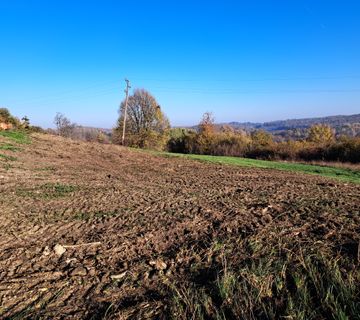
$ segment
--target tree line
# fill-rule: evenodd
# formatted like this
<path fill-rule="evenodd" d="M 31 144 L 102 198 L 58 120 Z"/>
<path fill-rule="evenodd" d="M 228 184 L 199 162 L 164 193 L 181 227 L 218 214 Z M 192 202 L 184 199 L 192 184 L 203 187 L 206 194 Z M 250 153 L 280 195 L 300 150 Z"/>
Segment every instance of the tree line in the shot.
<path fill-rule="evenodd" d="M 314 124 L 308 129 L 303 129 L 305 138 L 291 139 L 284 141 L 279 141 L 271 134 L 263 130 L 254 130 L 250 132 L 239 129 L 238 130 L 226 125 L 220 127 L 216 125 L 212 114 L 208 112 L 205 113 L 196 129 L 171 128 L 169 121 L 154 97 L 144 89 L 137 89 L 128 99 L 128 112 L 126 120 L 126 139 L 124 143 L 128 146 L 164 150 L 172 152 L 213 155 L 245 157 L 260 159 L 275 160 L 301 160 L 308 161 L 319 160 L 323 161 L 360 162 L 360 137 L 335 136 L 335 131 L 331 126 L 324 124 Z M 113 132 L 113 143 L 121 143 L 125 105 L 124 101 L 120 107 L 117 125 Z"/>
<path fill-rule="evenodd" d="M 295 139 L 280 140 L 269 132 L 261 129 L 246 130 L 225 125 L 220 126 L 216 125 L 212 114 L 206 111 L 196 129 L 178 128 L 171 128 L 167 117 L 153 95 L 143 89 L 137 89 L 128 97 L 125 146 L 145 148 L 181 153 L 244 157 L 272 160 L 336 161 L 358 163 L 360 162 L 360 136 L 352 137 L 344 135 L 335 135 L 335 131 L 331 126 L 324 124 L 314 124 L 308 129 L 301 128 L 302 133 Z M 119 115 L 116 126 L 111 133 L 100 129 L 84 127 L 71 122 L 63 113 L 57 113 L 54 119 L 55 130 L 48 128 L 47 132 L 75 139 L 105 143 L 121 144 L 125 111 L 125 100 L 119 107 Z M 7 109 L 1 108 L 0 113 L 0 121 L 7 121 L 15 127 L 32 129 L 34 131 L 41 131 L 40 127 L 32 127 L 28 118 L 24 117 L 21 121 L 11 115 Z"/>
<path fill-rule="evenodd" d="M 219 128 L 214 123 L 214 119 L 211 113 L 205 113 L 201 121 L 198 126 L 198 130 L 180 129 L 172 129 L 167 147 L 170 152 L 201 154 L 223 156 L 232 156 L 271 160 L 289 160 L 312 161 L 334 161 L 360 163 L 360 137 L 336 136 L 333 128 L 328 125 L 318 124 L 311 126 L 307 131 L 306 137 L 302 140 L 298 140 L 276 141 L 273 135 L 263 130 L 254 130 L 250 133 L 243 130 L 236 130 L 229 126 L 225 125 Z"/>

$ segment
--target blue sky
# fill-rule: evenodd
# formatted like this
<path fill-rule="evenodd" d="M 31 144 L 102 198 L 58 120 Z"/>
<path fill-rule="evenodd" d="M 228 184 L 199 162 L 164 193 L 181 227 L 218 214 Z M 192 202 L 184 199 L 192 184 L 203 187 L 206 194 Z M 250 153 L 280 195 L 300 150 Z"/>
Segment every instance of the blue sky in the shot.
<path fill-rule="evenodd" d="M 251 121 L 260 122 L 280 119 L 360 113 L 360 1 L 311 0 L 245 1 L 99 1 L 72 1 L 0 0 L 0 106 L 8 107 L 16 116 L 28 115 L 33 124 L 50 127 L 56 112 L 60 111 L 79 124 L 111 128 L 116 122 L 119 103 L 124 97 L 125 76 L 130 79 L 133 88 L 145 88 L 154 94 L 173 125 L 188 125 L 197 123 L 205 111 L 213 111 L 217 122 L 238 121 Z"/>

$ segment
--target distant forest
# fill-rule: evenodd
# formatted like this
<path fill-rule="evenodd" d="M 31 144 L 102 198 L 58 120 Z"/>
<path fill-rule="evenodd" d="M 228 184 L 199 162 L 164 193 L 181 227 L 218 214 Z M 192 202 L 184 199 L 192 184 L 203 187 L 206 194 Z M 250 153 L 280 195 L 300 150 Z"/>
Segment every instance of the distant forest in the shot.
<path fill-rule="evenodd" d="M 274 121 L 262 123 L 255 123 L 247 122 L 243 123 L 239 122 L 235 122 L 216 124 L 220 127 L 226 125 L 230 126 L 235 129 L 241 129 L 250 132 L 256 130 L 264 130 L 279 138 L 300 140 L 306 136 L 306 131 L 312 126 L 318 124 L 323 124 L 331 126 L 335 131 L 336 136 L 346 135 L 352 137 L 360 137 L 360 114 L 356 114 L 354 115 L 341 115 L 316 118 L 294 119 Z"/>

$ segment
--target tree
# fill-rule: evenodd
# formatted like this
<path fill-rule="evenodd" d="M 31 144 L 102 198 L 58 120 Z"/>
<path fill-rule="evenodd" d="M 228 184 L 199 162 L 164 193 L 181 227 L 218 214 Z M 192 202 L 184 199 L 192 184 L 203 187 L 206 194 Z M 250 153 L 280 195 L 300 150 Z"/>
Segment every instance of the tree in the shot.
<path fill-rule="evenodd" d="M 260 146 L 261 147 L 271 146 L 273 143 L 273 136 L 269 133 L 263 130 L 257 130 L 253 132 L 252 131 L 251 136 L 252 140 L 254 145 L 258 147 Z"/>
<path fill-rule="evenodd" d="M 215 121 L 213 116 L 211 112 L 205 112 L 198 126 L 199 130 L 196 140 L 197 148 L 197 152 L 201 154 L 210 154 L 212 153 L 213 145 L 215 142 L 214 140 L 215 136 L 215 127 L 214 123 Z"/>
<path fill-rule="evenodd" d="M 320 144 L 326 144 L 331 143 L 334 139 L 335 138 L 333 129 L 328 125 L 320 124 L 316 124 L 318 125 L 314 125 L 309 129 L 308 134 L 308 141 L 313 143 Z"/>
<path fill-rule="evenodd" d="M 210 112 L 205 112 L 203 115 L 202 119 L 199 124 L 199 133 L 205 135 L 213 135 L 215 132 L 215 126 L 214 124 L 215 120 L 212 113 Z"/>
<path fill-rule="evenodd" d="M 143 89 L 136 89 L 132 95 L 128 99 L 128 103 L 126 123 L 126 132 L 125 141 L 126 145 L 144 148 L 152 148 L 161 149 L 166 145 L 170 127 L 169 121 L 161 109 L 155 98 L 147 91 Z M 125 101 L 123 101 L 120 106 L 119 112 L 120 114 L 114 133 L 114 142 L 120 142 L 122 133 L 125 107 Z"/>
<path fill-rule="evenodd" d="M 220 128 L 221 133 L 227 136 L 233 136 L 235 134 L 235 130 L 232 126 L 225 124 L 226 125 L 222 125 Z"/>
<path fill-rule="evenodd" d="M 71 137 L 74 131 L 74 129 L 76 126 L 77 125 L 73 123 L 63 114 L 58 112 L 55 117 L 54 119 L 54 123 L 56 127 L 58 135 L 66 137 Z"/>
<path fill-rule="evenodd" d="M 30 121 L 28 117 L 26 116 L 25 116 L 20 120 L 22 120 L 22 124 L 24 128 L 28 129 L 30 126 Z"/>

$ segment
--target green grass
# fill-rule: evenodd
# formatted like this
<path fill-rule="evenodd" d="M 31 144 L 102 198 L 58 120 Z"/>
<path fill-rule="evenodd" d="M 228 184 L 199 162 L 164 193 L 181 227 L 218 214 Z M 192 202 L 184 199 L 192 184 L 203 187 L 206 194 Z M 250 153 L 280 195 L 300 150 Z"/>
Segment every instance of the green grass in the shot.
<path fill-rule="evenodd" d="M 7 138 L 17 143 L 22 144 L 29 144 L 31 141 L 28 134 L 24 131 L 14 130 L 10 130 L 12 131 L 0 131 L 0 136 Z"/>
<path fill-rule="evenodd" d="M 154 152 L 154 154 L 167 157 L 177 157 L 213 163 L 246 167 L 282 170 L 287 171 L 298 172 L 315 175 L 318 175 L 330 178 L 334 178 L 341 181 L 360 184 L 360 171 L 353 170 L 345 168 L 332 167 L 328 166 L 310 165 L 297 163 L 281 162 L 251 159 L 235 157 L 215 156 L 187 154 L 164 153 L 158 152 Z"/>
<path fill-rule="evenodd" d="M 0 144 L 0 150 L 2 150 L 17 151 L 21 149 L 11 144 L 7 144 L 7 143 L 5 144 Z"/>
<path fill-rule="evenodd" d="M 27 144 L 31 143 L 29 136 L 26 132 L 22 131 L 14 130 L 10 130 L 12 131 L 0 131 L 0 137 L 3 137 L 7 139 L 4 141 L 2 140 L 0 144 L 0 150 L 16 152 L 21 150 L 22 149 L 12 143 L 19 144 Z M 0 153 L 0 159 L 7 161 L 16 161 L 17 159 L 16 157 Z"/>
<path fill-rule="evenodd" d="M 0 154 L 0 159 L 3 159 L 9 161 L 15 161 L 18 159 L 15 157 L 2 154 Z"/>
<path fill-rule="evenodd" d="M 41 189 L 52 194 L 59 195 L 57 196 L 62 196 L 72 192 L 76 191 L 77 188 L 75 186 L 62 184 L 60 183 L 48 183 L 41 186 Z"/>
<path fill-rule="evenodd" d="M 17 195 L 26 197 L 37 198 L 53 199 L 56 198 L 64 197 L 78 190 L 77 186 L 61 184 L 62 183 L 46 183 L 37 188 L 33 189 L 18 189 L 17 191 Z"/>
<path fill-rule="evenodd" d="M 357 297 L 358 292 L 357 288 L 358 274 L 354 269 L 345 275 L 341 270 L 337 259 L 326 256 L 322 253 L 299 252 L 295 253 L 291 251 L 282 256 L 267 246 L 267 252 L 260 257 L 254 257 L 229 268 L 226 264 L 216 270 L 217 279 L 195 284 L 187 281 L 166 283 L 171 291 L 174 299 L 170 305 L 170 312 L 174 315 L 173 319 L 275 319 L 297 319 L 301 320 L 314 319 L 331 319 L 344 320 L 357 319 L 360 311 L 360 304 Z M 222 261 L 230 261 L 225 256 Z M 207 272 L 205 268 L 202 272 Z"/>

